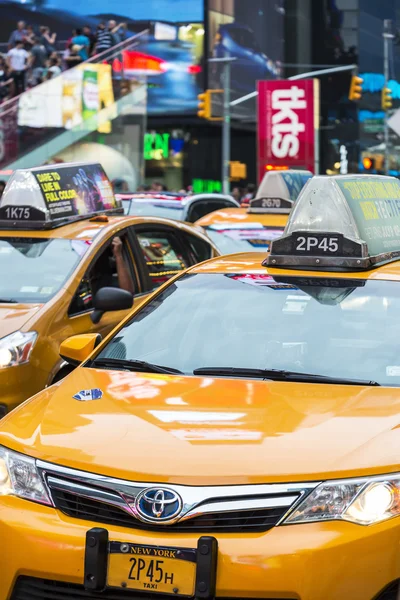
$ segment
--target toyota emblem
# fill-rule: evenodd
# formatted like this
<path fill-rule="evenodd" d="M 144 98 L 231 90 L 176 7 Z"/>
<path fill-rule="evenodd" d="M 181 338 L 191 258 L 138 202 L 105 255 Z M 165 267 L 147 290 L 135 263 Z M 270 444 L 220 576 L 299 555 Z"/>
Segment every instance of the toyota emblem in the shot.
<path fill-rule="evenodd" d="M 181 512 L 182 506 L 182 499 L 175 491 L 164 488 L 148 488 L 140 492 L 136 498 L 135 505 L 136 513 L 143 521 L 152 522 L 168 522 L 173 520 Z"/>

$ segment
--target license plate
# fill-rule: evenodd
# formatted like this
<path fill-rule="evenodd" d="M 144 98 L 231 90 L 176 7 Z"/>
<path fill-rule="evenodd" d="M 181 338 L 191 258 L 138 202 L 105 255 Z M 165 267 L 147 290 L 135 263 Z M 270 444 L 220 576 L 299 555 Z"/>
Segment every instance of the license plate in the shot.
<path fill-rule="evenodd" d="M 193 549 L 141 545 L 130 543 L 110 542 L 107 586 L 112 587 L 176 595 L 193 596 L 195 589 L 197 550 Z"/>

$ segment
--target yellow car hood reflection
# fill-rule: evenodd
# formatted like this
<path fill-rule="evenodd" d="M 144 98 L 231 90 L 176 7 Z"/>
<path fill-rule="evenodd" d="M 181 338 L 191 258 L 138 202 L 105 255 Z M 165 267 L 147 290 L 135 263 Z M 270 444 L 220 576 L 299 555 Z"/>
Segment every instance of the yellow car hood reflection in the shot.
<path fill-rule="evenodd" d="M 42 392 L 2 421 L 0 444 L 47 461 L 105 475 L 132 480 L 152 482 L 170 482 L 194 485 L 235 484 L 315 480 L 389 472 L 398 470 L 399 397 L 397 388 L 383 388 L 274 382 L 254 380 L 170 376 L 79 368 L 62 382 Z M 79 391 L 99 388 L 103 394 L 100 400 L 79 401 L 73 398 Z"/>
<path fill-rule="evenodd" d="M 0 305 L 0 339 L 23 328 L 29 319 L 40 309 L 40 305 L 26 305 L 22 304 L 14 305 L 9 304 L 5 305 Z"/>

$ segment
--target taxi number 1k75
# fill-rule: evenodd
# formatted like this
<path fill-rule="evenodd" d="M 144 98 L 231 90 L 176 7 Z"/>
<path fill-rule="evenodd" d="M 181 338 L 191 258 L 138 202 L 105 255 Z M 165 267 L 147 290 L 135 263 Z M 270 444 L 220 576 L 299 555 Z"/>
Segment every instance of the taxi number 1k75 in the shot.
<path fill-rule="evenodd" d="M 298 235 L 295 239 L 295 249 L 296 253 L 301 253 L 317 255 L 324 254 L 336 254 L 340 251 L 341 239 L 339 236 L 317 235 Z"/>

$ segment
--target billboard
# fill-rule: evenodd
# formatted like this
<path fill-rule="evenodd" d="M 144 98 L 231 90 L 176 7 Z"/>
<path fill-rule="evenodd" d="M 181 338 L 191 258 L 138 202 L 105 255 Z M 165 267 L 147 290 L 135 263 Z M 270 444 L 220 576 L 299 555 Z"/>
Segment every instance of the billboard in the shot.
<path fill-rule="evenodd" d="M 228 56 L 235 59 L 231 65 L 231 95 L 233 100 L 255 91 L 257 80 L 275 80 L 280 74 L 284 53 L 284 0 L 253 0 L 249 2 L 245 0 L 209 0 L 207 20 L 208 28 L 208 56 L 212 58 L 220 58 Z M 224 88 L 221 64 L 211 62 L 208 67 L 208 89 L 220 89 Z M 232 108 L 233 116 L 238 118 L 251 116 L 255 117 L 255 101 L 251 100 Z"/>
<path fill-rule="evenodd" d="M 303 168 L 315 173 L 318 156 L 317 138 L 319 125 L 319 80 L 315 79 L 297 81 L 282 80 L 278 81 L 258 81 L 258 169 L 260 182 L 268 170 L 276 168 Z"/>
<path fill-rule="evenodd" d="M 70 70 L 63 72 L 60 76 L 45 82 L 29 90 L 20 97 L 18 104 L 18 125 L 23 127 L 42 128 L 62 128 L 71 129 L 81 124 L 92 116 L 98 116 L 97 130 L 102 133 L 108 133 L 110 128 L 106 117 L 116 118 L 112 80 L 111 66 L 106 64 L 83 64 Z M 107 108 L 106 115 L 98 112 L 102 106 Z"/>
<path fill-rule="evenodd" d="M 0 0 L 0 12 L 2 19 L 0 26 L 0 36 L 3 41 L 7 41 L 17 21 L 22 20 L 32 25 L 37 33 L 40 25 L 48 25 L 57 35 L 57 48 L 62 51 L 67 47 L 67 40 L 71 38 L 71 30 L 88 24 L 95 34 L 99 23 L 113 20 L 122 26 L 115 41 L 122 41 L 148 29 L 148 35 L 142 37 L 132 53 L 116 55 L 113 65 L 113 79 L 124 77 L 130 79 L 144 75 L 148 77 L 148 113 L 156 115 L 173 114 L 195 114 L 197 110 L 197 96 L 204 87 L 203 74 L 204 34 L 204 0 L 121 0 L 113 4 L 106 0 L 89 0 L 68 5 L 62 0 L 22 0 L 12 3 L 6 0 Z M 90 87 L 95 88 L 95 77 L 92 73 L 85 81 L 87 91 L 91 96 Z M 96 102 L 93 95 L 89 103 L 89 112 Z"/>

